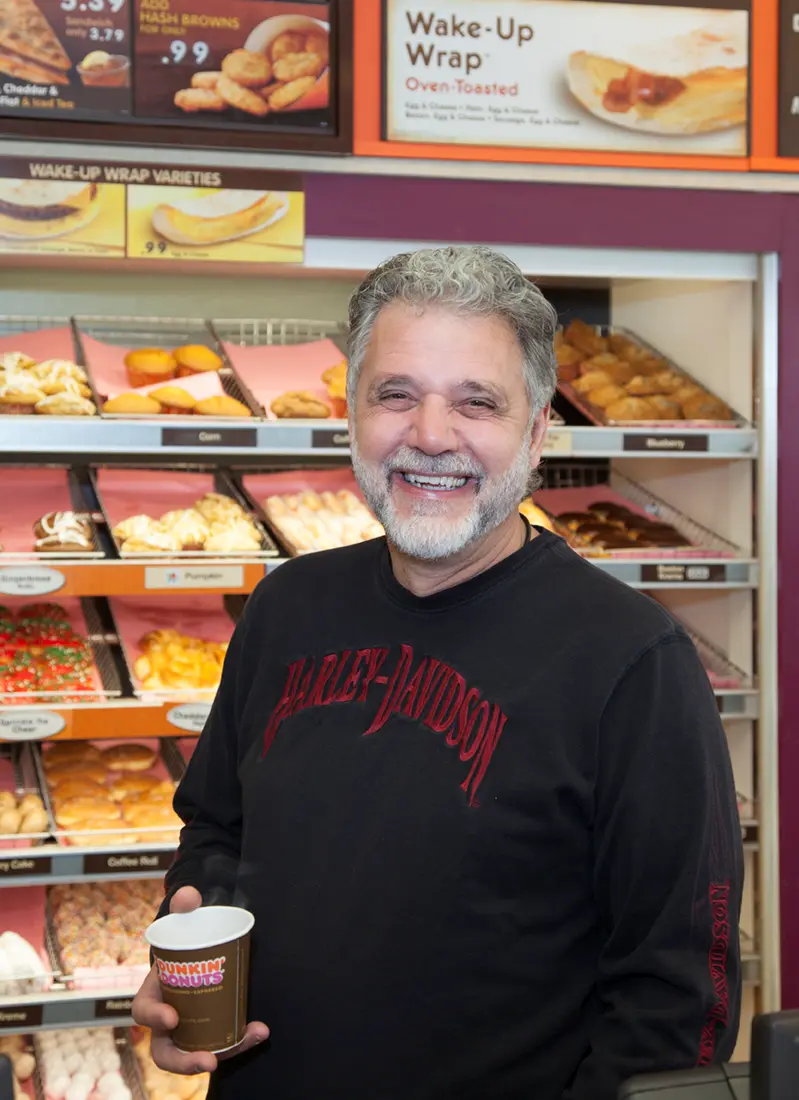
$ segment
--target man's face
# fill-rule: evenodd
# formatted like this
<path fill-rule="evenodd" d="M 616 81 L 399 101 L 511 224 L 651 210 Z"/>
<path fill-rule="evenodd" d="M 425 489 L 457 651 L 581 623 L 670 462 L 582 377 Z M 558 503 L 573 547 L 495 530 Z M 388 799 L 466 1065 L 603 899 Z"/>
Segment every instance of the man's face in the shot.
<path fill-rule="evenodd" d="M 547 411 L 539 413 L 530 431 L 530 405 L 524 383 L 522 354 L 512 329 L 499 318 L 465 316 L 436 307 L 421 312 L 398 302 L 383 308 L 375 324 L 361 372 L 352 422 L 354 471 L 368 503 L 398 550 L 414 558 L 432 560 L 454 556 L 504 521 L 516 508 L 525 493 L 543 443 Z"/>

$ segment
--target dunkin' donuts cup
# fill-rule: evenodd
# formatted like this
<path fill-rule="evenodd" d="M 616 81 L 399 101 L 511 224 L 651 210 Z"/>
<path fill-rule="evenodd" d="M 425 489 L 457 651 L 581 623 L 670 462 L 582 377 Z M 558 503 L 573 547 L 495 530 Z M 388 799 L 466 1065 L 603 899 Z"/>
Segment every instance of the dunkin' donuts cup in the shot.
<path fill-rule="evenodd" d="M 175 1045 L 185 1052 L 206 1051 L 221 1053 L 237 1045 L 244 1037 L 247 1024 L 247 999 L 250 941 L 254 918 L 251 913 L 236 907 L 208 906 L 186 913 L 173 913 L 156 920 L 146 929 L 145 936 L 152 948 L 164 1002 L 176 1010 L 180 1021 L 171 1036 Z"/>

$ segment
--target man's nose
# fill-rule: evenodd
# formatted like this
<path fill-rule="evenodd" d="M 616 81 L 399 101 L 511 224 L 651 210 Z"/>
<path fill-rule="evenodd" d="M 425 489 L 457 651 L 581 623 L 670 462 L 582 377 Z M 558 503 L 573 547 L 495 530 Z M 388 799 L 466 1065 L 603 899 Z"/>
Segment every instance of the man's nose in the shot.
<path fill-rule="evenodd" d="M 434 455 L 449 451 L 457 450 L 457 441 L 452 422 L 453 413 L 445 399 L 439 395 L 428 394 L 416 405 L 409 441 L 410 445 L 427 454 Z"/>

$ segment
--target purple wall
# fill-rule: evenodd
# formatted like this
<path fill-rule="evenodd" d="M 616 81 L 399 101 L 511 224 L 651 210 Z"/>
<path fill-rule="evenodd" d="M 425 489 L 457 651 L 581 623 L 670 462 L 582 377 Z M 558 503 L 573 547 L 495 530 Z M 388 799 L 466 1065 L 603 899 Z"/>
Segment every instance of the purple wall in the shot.
<path fill-rule="evenodd" d="M 780 408 L 799 408 L 799 309 L 799 196 L 595 186 L 554 185 L 311 174 L 306 179 L 307 232 L 313 236 L 465 241 L 493 243 L 781 253 L 780 335 Z M 794 503 L 799 497 L 799 432 L 789 429 L 780 433 L 779 534 L 780 574 L 780 723 L 783 1006 L 799 1008 L 799 937 L 791 933 L 799 927 L 799 739 L 792 732 L 799 727 L 799 695 L 789 689 L 799 678 L 799 662 L 791 647 L 799 629 L 799 580 L 785 564 L 799 559 L 799 512 Z"/>

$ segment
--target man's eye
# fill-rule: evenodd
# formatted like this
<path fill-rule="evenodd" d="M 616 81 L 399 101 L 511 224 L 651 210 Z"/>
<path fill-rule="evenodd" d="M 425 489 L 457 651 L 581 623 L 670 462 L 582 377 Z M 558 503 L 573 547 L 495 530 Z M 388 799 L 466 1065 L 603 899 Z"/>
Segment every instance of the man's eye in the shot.
<path fill-rule="evenodd" d="M 407 400 L 409 395 L 400 391 L 389 391 L 381 394 L 381 400 L 390 401 Z"/>
<path fill-rule="evenodd" d="M 495 407 L 491 401 L 480 398 L 471 398 L 466 402 L 466 406 L 470 408 L 491 410 Z"/>

